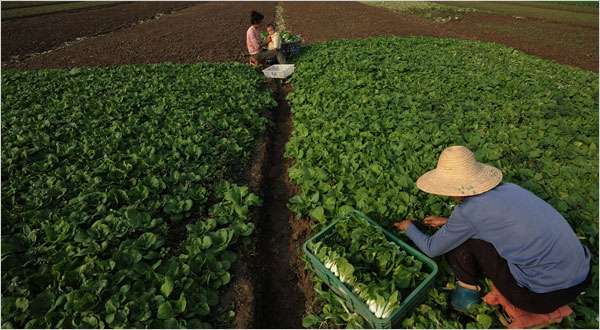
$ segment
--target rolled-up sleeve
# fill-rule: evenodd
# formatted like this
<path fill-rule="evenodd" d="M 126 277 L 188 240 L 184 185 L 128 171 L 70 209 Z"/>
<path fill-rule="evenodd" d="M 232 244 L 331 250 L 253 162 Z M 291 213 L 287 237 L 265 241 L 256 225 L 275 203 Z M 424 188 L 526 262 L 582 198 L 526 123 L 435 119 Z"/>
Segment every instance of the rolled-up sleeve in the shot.
<path fill-rule="evenodd" d="M 410 225 L 406 231 L 407 236 L 414 242 L 421 251 L 430 257 L 436 257 L 444 254 L 452 250 L 460 245 L 470 238 L 474 236 L 476 232 L 475 228 L 465 219 L 457 217 L 454 218 L 451 216 L 443 227 L 437 230 L 435 234 L 431 236 L 424 234 L 414 225 Z"/>

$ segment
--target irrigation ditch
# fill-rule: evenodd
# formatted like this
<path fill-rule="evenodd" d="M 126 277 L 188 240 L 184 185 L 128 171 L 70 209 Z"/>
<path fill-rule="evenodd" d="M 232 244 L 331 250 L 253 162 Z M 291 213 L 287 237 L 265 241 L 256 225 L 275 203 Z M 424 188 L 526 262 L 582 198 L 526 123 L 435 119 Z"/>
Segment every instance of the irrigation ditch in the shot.
<path fill-rule="evenodd" d="M 313 233 L 310 228 L 312 221 L 307 217 L 299 218 L 286 207 L 290 198 L 298 194 L 300 188 L 289 180 L 287 169 L 293 165 L 292 159 L 284 157 L 285 145 L 292 134 L 292 113 L 286 99 L 287 94 L 293 90 L 290 84 L 276 79 L 270 79 L 267 88 L 272 89 L 272 94 L 278 105 L 265 115 L 274 124 L 259 137 L 250 167 L 246 171 L 250 190 L 261 197 L 263 205 L 252 217 L 255 224 L 254 244 L 239 252 L 240 260 L 234 264 L 232 271 L 233 284 L 223 297 L 222 302 L 233 302 L 235 314 L 233 322 L 236 328 L 302 328 L 302 319 L 314 303 L 315 293 L 308 271 L 304 269 L 305 264 L 301 257 L 301 246 Z"/>
<path fill-rule="evenodd" d="M 258 262 L 256 271 L 258 284 L 256 324 L 257 328 L 301 328 L 306 304 L 305 287 L 302 286 L 304 274 L 303 263 L 300 259 L 299 250 L 310 228 L 308 219 L 298 219 L 287 207 L 290 198 L 298 193 L 298 187 L 289 181 L 287 169 L 292 165 L 292 160 L 284 158 L 285 146 L 292 132 L 291 111 L 285 97 L 291 90 L 291 85 L 276 79 L 271 79 L 269 85 L 278 104 L 272 113 L 273 126 L 270 132 L 270 138 L 267 147 L 268 160 L 264 172 L 263 192 L 264 194 L 258 233 Z M 312 284 L 308 289 L 312 291 Z"/>

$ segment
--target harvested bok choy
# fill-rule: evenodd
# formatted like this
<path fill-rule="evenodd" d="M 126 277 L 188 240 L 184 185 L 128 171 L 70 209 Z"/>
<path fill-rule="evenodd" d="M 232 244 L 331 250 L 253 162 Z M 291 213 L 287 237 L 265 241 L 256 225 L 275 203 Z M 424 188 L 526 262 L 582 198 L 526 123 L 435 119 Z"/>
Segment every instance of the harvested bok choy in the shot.
<path fill-rule="evenodd" d="M 365 304 L 375 317 L 382 319 L 390 317 L 394 311 L 400 307 L 402 297 L 407 295 L 422 281 L 426 278 L 427 274 L 421 271 L 422 262 L 409 255 L 393 242 L 387 241 L 382 231 L 354 213 L 350 213 L 340 217 L 336 227 L 336 233 L 324 240 L 309 245 L 309 250 L 343 283 Z"/>

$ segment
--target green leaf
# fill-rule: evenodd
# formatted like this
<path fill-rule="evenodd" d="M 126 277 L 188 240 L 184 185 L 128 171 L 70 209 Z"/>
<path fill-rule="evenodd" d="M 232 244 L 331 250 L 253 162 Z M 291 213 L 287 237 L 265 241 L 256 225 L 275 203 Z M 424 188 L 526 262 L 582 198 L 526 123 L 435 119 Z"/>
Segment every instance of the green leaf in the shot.
<path fill-rule="evenodd" d="M 248 205 L 255 206 L 262 206 L 262 201 L 259 197 L 252 193 L 246 198 L 246 202 L 244 202 Z"/>
<path fill-rule="evenodd" d="M 302 325 L 305 328 L 311 328 L 319 322 L 320 320 L 318 316 L 311 314 L 310 314 L 303 318 Z"/>
<path fill-rule="evenodd" d="M 158 319 L 164 319 L 162 320 L 170 319 L 176 316 L 176 313 L 171 304 L 169 301 L 166 301 L 159 306 L 157 315 Z"/>
<path fill-rule="evenodd" d="M 171 318 L 163 322 L 163 327 L 169 329 L 179 329 L 179 324 L 178 320 L 174 318 Z"/>
<path fill-rule="evenodd" d="M 225 192 L 224 196 L 225 200 L 235 203 L 241 203 L 241 196 L 238 190 L 233 189 L 226 192 Z"/>
<path fill-rule="evenodd" d="M 186 299 L 184 294 L 183 293 L 179 296 L 181 297 L 175 302 L 175 304 L 174 308 L 177 313 L 182 313 L 185 311 L 186 307 Z"/>
<path fill-rule="evenodd" d="M 487 329 L 491 327 L 492 323 L 492 318 L 489 316 L 485 314 L 478 314 L 476 318 L 477 323 L 479 324 L 481 328 Z"/>
<path fill-rule="evenodd" d="M 172 291 L 174 287 L 174 285 L 173 281 L 169 276 L 165 276 L 163 282 L 160 289 L 162 294 L 166 297 L 168 297 Z"/>
<path fill-rule="evenodd" d="M 189 199 L 188 199 L 184 201 L 183 207 L 183 211 L 187 212 L 188 211 L 192 208 L 193 204 L 193 201 Z"/>
<path fill-rule="evenodd" d="M 319 206 L 312 210 L 310 213 L 311 218 L 315 220 L 315 221 L 322 222 L 326 221 L 325 214 L 324 216 L 324 211 L 323 207 Z"/>
<path fill-rule="evenodd" d="M 16 307 L 23 311 L 23 312 L 27 310 L 29 306 L 29 301 L 25 298 L 17 298 L 15 304 Z"/>
<path fill-rule="evenodd" d="M 236 205 L 235 208 L 236 213 L 241 217 L 244 218 L 246 218 L 248 213 L 248 205 Z"/>
<path fill-rule="evenodd" d="M 210 236 L 206 235 L 202 237 L 202 243 L 201 247 L 202 249 L 206 249 L 210 248 L 213 242 L 212 238 Z"/>
<path fill-rule="evenodd" d="M 221 278 L 222 284 L 225 285 L 229 283 L 230 281 L 230 274 L 229 272 L 225 272 Z"/>

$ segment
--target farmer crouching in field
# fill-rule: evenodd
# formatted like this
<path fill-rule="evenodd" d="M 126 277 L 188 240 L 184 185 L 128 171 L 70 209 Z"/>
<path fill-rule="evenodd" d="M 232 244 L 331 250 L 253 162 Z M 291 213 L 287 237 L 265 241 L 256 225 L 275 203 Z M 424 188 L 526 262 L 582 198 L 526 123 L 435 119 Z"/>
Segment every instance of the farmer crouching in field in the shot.
<path fill-rule="evenodd" d="M 472 303 L 480 303 L 480 292 L 478 266 L 493 283 L 492 291 L 484 297 L 484 301 L 491 305 L 501 304 L 513 321 L 508 328 L 526 328 L 560 322 L 573 311 L 567 306 L 584 290 L 590 279 L 590 251 L 579 242 L 576 235 L 565 219 L 550 205 L 529 191 L 511 183 L 501 183 L 502 173 L 497 168 L 477 162 L 470 150 L 461 145 L 445 148 L 438 161 L 437 168 L 422 175 L 417 182 L 417 188 L 429 193 L 448 196 L 460 201 L 449 218 L 430 216 L 423 221 L 430 226 L 439 228 L 433 236 L 426 236 L 411 223 L 417 219 L 408 219 L 395 224 L 398 229 L 405 231 L 408 237 L 425 253 L 432 258 L 446 253 L 457 280 L 457 289 L 450 295 L 450 303 L 457 310 L 466 311 Z"/>
<path fill-rule="evenodd" d="M 259 30 L 258 30 L 264 17 L 261 13 L 253 11 L 251 13 L 251 25 L 247 32 L 247 47 L 252 61 L 259 63 L 265 63 L 267 60 L 276 59 L 279 64 L 287 64 L 281 52 L 276 50 L 262 50 L 261 47 L 267 45 L 271 42 L 271 35 L 266 40 L 261 42 L 261 38 Z"/>

